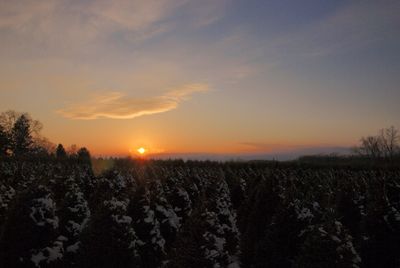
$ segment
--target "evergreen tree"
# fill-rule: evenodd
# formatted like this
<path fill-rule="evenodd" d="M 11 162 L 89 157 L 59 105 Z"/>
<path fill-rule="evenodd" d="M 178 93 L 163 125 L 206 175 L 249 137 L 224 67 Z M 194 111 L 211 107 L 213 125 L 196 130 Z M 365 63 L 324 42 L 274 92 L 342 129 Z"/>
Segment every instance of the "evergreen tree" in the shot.
<path fill-rule="evenodd" d="M 77 255 L 80 251 L 81 246 L 80 235 L 87 225 L 91 215 L 87 202 L 79 186 L 75 183 L 73 179 L 69 178 L 66 182 L 68 190 L 66 191 L 62 206 L 59 210 L 60 224 L 60 229 L 61 237 L 64 241 L 65 253 L 65 258 L 64 262 L 69 266 L 75 264 Z"/>
<path fill-rule="evenodd" d="M 10 148 L 10 140 L 3 126 L 1 124 L 0 126 L 0 156 L 6 156 L 9 148 Z"/>
<path fill-rule="evenodd" d="M 196 268 L 213 267 L 214 263 L 209 259 L 205 258 L 204 252 L 206 245 L 205 237 L 204 236 L 207 227 L 203 219 L 202 214 L 206 208 L 203 207 L 194 208 L 190 216 L 180 230 L 174 243 L 169 252 L 168 261 L 165 266 L 169 268 L 183 268 L 187 267 Z"/>
<path fill-rule="evenodd" d="M 138 249 L 141 260 L 141 265 L 144 267 L 160 267 L 160 264 L 165 255 L 165 244 L 166 242 L 161 233 L 159 220 L 156 216 L 155 208 L 150 199 L 150 193 L 147 187 L 143 186 L 138 188 L 134 198 L 130 203 L 128 209 L 128 215 L 135 219 L 133 222 L 134 229 L 139 239 L 138 243 Z"/>
<path fill-rule="evenodd" d="M 29 267 L 34 264 L 38 266 L 44 263 L 51 263 L 62 258 L 62 242 L 57 240 L 59 220 L 56 214 L 56 206 L 51 191 L 46 187 L 41 185 L 31 187 L 28 191 L 23 193 L 18 197 L 14 207 L 9 212 L 7 216 L 7 220 L 3 228 L 3 234 L 0 245 L 0 252 L 1 256 L 0 263 L 5 267 Z"/>
<path fill-rule="evenodd" d="M 295 261 L 294 267 L 298 268 L 305 267 L 353 267 L 355 268 L 360 267 L 361 259 L 355 248 L 352 237 L 342 223 L 336 220 L 329 220 L 329 221 L 318 225 L 312 226 L 306 234 L 306 238 L 298 256 Z"/>
<path fill-rule="evenodd" d="M 137 246 L 139 242 L 132 224 L 133 219 L 127 215 L 127 207 L 129 203 L 129 199 L 118 199 L 114 197 L 110 199 L 97 204 L 97 209 L 94 213 L 88 224 L 87 229 L 83 234 L 82 241 L 81 257 L 79 263 L 79 267 L 135 267 L 139 257 L 137 250 Z"/>
<path fill-rule="evenodd" d="M 56 149 L 56 157 L 59 159 L 65 159 L 67 156 L 67 154 L 62 144 L 59 144 Z"/>
<path fill-rule="evenodd" d="M 165 248 L 169 247 L 170 243 L 175 239 L 176 234 L 179 229 L 181 224 L 180 219 L 177 215 L 169 202 L 167 201 L 161 181 L 156 179 L 151 182 L 151 203 L 154 208 L 155 216 L 160 224 L 160 229 L 162 237 L 165 239 Z"/>
<path fill-rule="evenodd" d="M 9 185 L 5 184 L 7 183 L 0 182 L 0 230 L 5 222 L 7 213 L 10 206 L 16 194 L 16 192 L 14 188 Z"/>
<path fill-rule="evenodd" d="M 25 155 L 30 152 L 30 149 L 33 143 L 31 132 L 30 120 L 27 114 L 22 114 L 17 120 L 14 125 L 11 132 L 12 140 L 12 150 L 14 155 L 17 156 L 21 156 Z"/>
<path fill-rule="evenodd" d="M 214 182 L 214 185 L 209 187 L 206 192 L 206 200 L 202 201 L 205 203 L 206 207 L 205 211 L 201 215 L 201 216 L 206 227 L 203 236 L 205 243 L 203 247 L 204 257 L 213 263 L 212 267 L 226 267 L 230 265 L 239 265 L 239 246 L 240 236 L 236 220 L 236 212 L 233 208 L 227 183 L 223 178 L 218 181 Z"/>
<path fill-rule="evenodd" d="M 80 148 L 77 153 L 78 159 L 84 162 L 90 162 L 91 158 L 90 154 L 87 148 L 83 147 L 84 148 Z"/>

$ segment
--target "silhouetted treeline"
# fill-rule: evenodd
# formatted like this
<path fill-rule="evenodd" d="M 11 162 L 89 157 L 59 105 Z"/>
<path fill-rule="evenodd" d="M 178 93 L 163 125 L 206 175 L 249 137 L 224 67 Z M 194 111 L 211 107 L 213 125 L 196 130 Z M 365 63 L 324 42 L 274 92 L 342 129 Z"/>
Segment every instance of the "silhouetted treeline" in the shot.
<path fill-rule="evenodd" d="M 9 158 L 27 159 L 44 159 L 48 158 L 67 159 L 79 159 L 83 161 L 90 161 L 91 157 L 89 151 L 84 147 L 78 149 L 76 145 L 72 145 L 67 151 L 62 144 L 55 145 L 40 134 L 43 127 L 41 123 L 37 120 L 35 120 L 27 113 L 21 113 L 11 110 L 0 113 L 0 159 Z"/>
<path fill-rule="evenodd" d="M 345 156 L 339 155 L 311 155 L 309 156 L 303 156 L 294 161 L 287 161 L 286 163 L 289 165 L 296 165 L 304 167 L 322 167 L 330 168 L 334 167 L 336 168 L 359 169 L 380 169 L 384 168 L 389 169 L 397 169 L 400 165 L 400 155 L 394 155 L 390 161 L 384 158 L 375 159 L 367 156 L 357 155 L 349 155 Z"/>

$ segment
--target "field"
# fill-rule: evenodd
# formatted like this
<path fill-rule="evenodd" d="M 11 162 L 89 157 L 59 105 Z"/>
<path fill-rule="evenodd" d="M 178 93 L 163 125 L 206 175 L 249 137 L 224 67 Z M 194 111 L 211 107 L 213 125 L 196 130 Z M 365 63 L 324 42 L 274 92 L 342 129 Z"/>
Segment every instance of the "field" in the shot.
<path fill-rule="evenodd" d="M 259 163 L 227 163 L 205 162 L 116 160 L 110 168 L 100 174 L 94 175 L 90 162 L 67 159 L 63 160 L 47 159 L 25 160 L 5 159 L 0 161 L 0 236 L 1 267 L 236 267 L 399 267 L 400 260 L 400 169 L 326 167 Z"/>

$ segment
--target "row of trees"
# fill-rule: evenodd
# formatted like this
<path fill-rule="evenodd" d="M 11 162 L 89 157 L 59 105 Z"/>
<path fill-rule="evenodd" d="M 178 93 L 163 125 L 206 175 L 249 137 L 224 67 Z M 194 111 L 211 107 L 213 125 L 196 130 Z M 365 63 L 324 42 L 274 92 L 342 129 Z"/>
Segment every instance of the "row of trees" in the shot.
<path fill-rule="evenodd" d="M 71 158 L 69 159 L 73 159 L 90 160 L 91 158 L 89 150 L 85 147 L 83 147 L 79 149 L 74 145 L 67 151 L 62 144 L 58 144 L 58 145 L 55 150 L 55 157 L 61 160 Z"/>
<path fill-rule="evenodd" d="M 37 120 L 35 120 L 27 113 L 20 113 L 10 110 L 0 114 L 0 157 L 7 157 L 14 156 L 12 157 L 37 156 L 54 156 L 60 159 L 74 158 L 79 159 L 90 159 L 90 153 L 85 147 L 78 149 L 77 145 L 72 145 L 67 151 L 61 143 L 57 147 L 41 135 L 40 133 L 43 127 L 41 123 Z"/>
<path fill-rule="evenodd" d="M 385 129 L 380 130 L 377 135 L 373 136 L 362 137 L 360 141 L 360 145 L 355 148 L 355 152 L 360 155 L 368 157 L 374 159 L 385 159 L 391 161 L 396 157 L 400 155 L 400 138 L 399 131 L 393 126 Z"/>
<path fill-rule="evenodd" d="M 382 169 L 310 168 L 297 165 L 269 166 L 263 164 L 166 161 L 133 161 L 129 159 L 116 160 L 113 168 L 95 177 L 89 165 L 75 161 L 50 161 L 40 158 L 27 161 L 23 159 L 12 159 L 0 162 L 0 267 L 93 267 L 200 268 L 277 267 L 281 268 L 346 267 L 362 268 L 377 267 L 400 267 L 400 169 Z"/>

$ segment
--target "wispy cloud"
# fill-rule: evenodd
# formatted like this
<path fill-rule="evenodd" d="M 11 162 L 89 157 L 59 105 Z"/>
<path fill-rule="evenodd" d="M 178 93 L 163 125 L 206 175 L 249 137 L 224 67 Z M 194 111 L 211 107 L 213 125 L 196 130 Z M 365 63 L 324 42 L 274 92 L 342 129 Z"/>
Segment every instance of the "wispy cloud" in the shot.
<path fill-rule="evenodd" d="M 189 84 L 170 91 L 163 95 L 146 98 L 138 98 L 130 97 L 123 93 L 119 92 L 111 92 L 104 95 L 98 96 L 91 100 L 84 103 L 76 104 L 60 110 L 57 112 L 67 118 L 74 119 L 81 119 L 86 120 L 103 118 L 120 119 L 130 119 L 145 115 L 161 113 L 176 109 L 181 102 L 190 98 L 192 94 L 199 92 L 204 92 L 210 90 L 207 84 Z"/>
<path fill-rule="evenodd" d="M 9 42 L 28 43 L 29 47 L 37 46 L 38 51 L 46 45 L 46 50 L 52 49 L 61 50 L 82 49 L 83 45 L 95 45 L 120 38 L 131 43 L 144 41 L 158 35 L 171 31 L 178 31 L 179 19 L 175 15 L 182 14 L 186 21 L 185 25 L 195 29 L 199 26 L 206 26 L 216 21 L 222 16 L 225 0 L 217 1 L 207 1 L 207 5 L 186 0 L 117 0 L 113 1 L 103 0 L 74 1 L 62 0 L 47 0 L 35 1 L 31 0 L 11 1 L 0 0 L 0 30 L 5 33 Z M 5 44 L 0 44 L 1 48 Z"/>
<path fill-rule="evenodd" d="M 78 1 L 71 5 L 70 1 L 61 0 L 57 1 L 51 0 L 31 1 L 33 0 L 23 0 L 18 2 L 10 1 L 0 1 L 0 28 L 12 28 L 15 30 L 21 30 L 29 24 L 38 27 L 43 21 L 50 20 L 53 27 L 68 26 L 59 24 L 67 19 L 69 23 L 78 20 L 81 26 L 85 24 L 96 24 L 99 26 L 109 26 L 101 29 L 110 31 L 110 27 L 119 28 L 124 28 L 132 30 L 137 30 L 145 28 L 154 24 L 164 19 L 173 13 L 173 12 L 188 1 L 184 0 L 162 0 L 164 1 L 150 0 L 146 1 L 126 0 L 107 1 L 103 0 Z"/>
<path fill-rule="evenodd" d="M 23 30 L 22 28 L 27 24 L 34 22 L 38 18 L 42 17 L 42 18 L 52 13 L 56 5 L 56 1 L 47 1 L 49 0 L 37 1 L 26 0 L 18 1 L 6 1 L 2 0 L 0 3 L 0 28 L 11 28 Z"/>
<path fill-rule="evenodd" d="M 124 0 L 112 1 L 96 0 L 98 1 L 91 1 L 87 10 L 93 15 L 95 15 L 104 20 L 114 24 L 119 27 L 125 28 L 131 30 L 139 30 L 147 28 L 165 19 L 188 1 L 184 0 L 165 0 L 159 1 L 155 0 L 141 1 Z"/>

